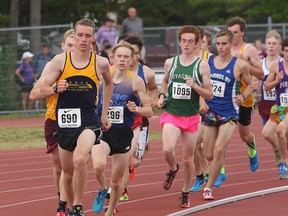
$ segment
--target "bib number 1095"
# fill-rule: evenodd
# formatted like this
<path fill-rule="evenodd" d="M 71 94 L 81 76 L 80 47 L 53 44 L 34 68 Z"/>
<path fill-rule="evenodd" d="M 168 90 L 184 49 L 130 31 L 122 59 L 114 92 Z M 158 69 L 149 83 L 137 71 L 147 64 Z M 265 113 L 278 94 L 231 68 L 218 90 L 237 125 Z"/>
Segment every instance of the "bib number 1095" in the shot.
<path fill-rule="evenodd" d="M 176 82 L 174 83 L 173 84 L 172 97 L 175 99 L 191 99 L 191 87 L 186 84 L 187 83 L 178 83 Z"/>

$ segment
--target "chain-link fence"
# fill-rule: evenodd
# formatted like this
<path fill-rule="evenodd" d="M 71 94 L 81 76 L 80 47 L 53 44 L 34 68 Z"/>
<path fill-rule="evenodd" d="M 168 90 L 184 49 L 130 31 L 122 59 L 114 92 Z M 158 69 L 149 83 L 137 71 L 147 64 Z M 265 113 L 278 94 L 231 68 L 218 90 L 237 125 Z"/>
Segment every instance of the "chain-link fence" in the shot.
<path fill-rule="evenodd" d="M 49 46 L 52 54 L 57 54 L 63 51 L 61 49 L 61 44 L 65 31 L 72 28 L 72 24 L 66 24 L 64 25 L 43 26 L 35 27 L 7 28 L 0 29 L 0 114 L 7 113 L 15 112 L 21 111 L 21 94 L 20 87 L 15 83 L 14 76 L 15 71 L 20 61 L 22 55 L 25 51 L 29 51 L 33 53 L 35 57 L 40 53 L 42 49 L 42 45 L 45 44 Z"/>
<path fill-rule="evenodd" d="M 29 50 L 35 54 L 39 53 L 41 50 L 41 45 L 44 43 L 49 45 L 53 54 L 61 53 L 61 42 L 65 31 L 72 28 L 72 24 L 67 24 L 65 25 L 46 26 L 36 27 L 12 28 L 0 29 L 0 109 L 0 113 L 6 113 L 17 112 L 21 110 L 21 94 L 19 86 L 16 85 L 13 78 L 14 76 L 15 70 L 23 52 Z M 156 80 L 160 83 L 163 76 L 163 69 L 164 61 L 168 58 L 179 54 L 178 39 L 178 34 L 179 26 L 166 27 L 144 28 L 144 37 L 146 52 L 145 59 L 147 65 L 155 69 L 156 73 Z M 252 24 L 246 25 L 247 29 L 247 32 L 245 37 L 247 42 L 252 43 L 259 38 L 264 42 L 266 34 L 270 30 L 275 29 L 284 37 L 288 37 L 288 23 L 273 24 L 269 23 L 267 24 Z M 199 26 L 210 30 L 213 35 L 213 45 L 215 48 L 215 35 L 219 29 L 222 29 L 226 26 L 217 26 Z"/>

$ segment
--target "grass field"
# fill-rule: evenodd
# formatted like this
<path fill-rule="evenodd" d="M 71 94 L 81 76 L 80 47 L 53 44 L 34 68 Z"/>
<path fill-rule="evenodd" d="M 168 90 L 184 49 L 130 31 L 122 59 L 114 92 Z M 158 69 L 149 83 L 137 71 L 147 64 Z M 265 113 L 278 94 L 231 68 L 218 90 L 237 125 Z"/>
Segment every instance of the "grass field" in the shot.
<path fill-rule="evenodd" d="M 0 150 L 10 150 L 14 149 L 33 148 L 44 148 L 46 147 L 46 143 L 44 137 L 44 128 L 42 127 L 34 127 L 32 128 L 1 128 L 0 131 Z M 161 133 L 155 132 L 150 132 L 149 136 L 149 140 L 157 140 L 161 139 Z"/>

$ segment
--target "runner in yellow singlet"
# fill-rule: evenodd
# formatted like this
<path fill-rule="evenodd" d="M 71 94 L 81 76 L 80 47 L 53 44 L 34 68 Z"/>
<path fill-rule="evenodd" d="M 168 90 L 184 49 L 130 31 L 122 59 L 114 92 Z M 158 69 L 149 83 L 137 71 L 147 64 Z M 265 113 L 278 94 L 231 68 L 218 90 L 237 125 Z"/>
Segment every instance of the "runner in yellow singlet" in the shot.
<path fill-rule="evenodd" d="M 243 60 L 248 64 L 253 86 L 257 89 L 258 80 L 264 80 L 264 74 L 259 56 L 257 51 L 255 47 L 244 42 L 243 38 L 246 32 L 246 23 L 241 17 L 235 17 L 228 20 L 226 24 L 227 29 L 233 32 L 234 36 L 233 46 L 231 50 L 232 54 Z M 254 101 L 253 94 L 245 95 L 245 101 L 240 107 L 240 111 L 238 129 L 239 134 L 241 139 L 245 142 L 248 147 L 248 154 L 250 161 L 250 169 L 253 173 L 257 170 L 259 165 L 258 154 L 256 146 L 255 137 L 252 133 L 250 129 L 251 118 L 254 105 Z M 246 86 L 241 80 L 240 91 L 242 94 L 246 87 Z M 226 175 L 225 171 L 221 170 L 221 174 Z"/>
<path fill-rule="evenodd" d="M 45 116 L 45 122 L 44 131 L 45 139 L 47 144 L 47 148 L 46 153 L 50 154 L 51 160 L 52 160 L 53 174 L 54 181 L 56 185 L 56 190 L 57 188 L 59 198 L 59 202 L 57 210 L 57 216 L 64 216 L 66 209 L 67 201 L 65 193 L 63 186 L 63 175 L 61 175 L 62 171 L 62 167 L 60 161 L 58 149 L 58 144 L 56 140 L 53 135 L 56 131 L 56 125 L 57 127 L 56 118 L 56 105 L 58 98 L 58 93 L 47 98 L 47 110 Z M 71 30 L 66 31 L 64 35 L 63 41 L 61 47 L 64 52 L 69 52 L 73 51 L 75 46 L 74 37 L 75 33 L 74 29 L 69 29 Z M 42 85 L 45 76 L 49 76 L 49 71 L 50 61 L 45 66 L 43 70 L 42 74 L 40 78 L 35 85 L 30 94 L 30 98 L 34 98 L 35 94 L 39 89 L 38 87 Z"/>

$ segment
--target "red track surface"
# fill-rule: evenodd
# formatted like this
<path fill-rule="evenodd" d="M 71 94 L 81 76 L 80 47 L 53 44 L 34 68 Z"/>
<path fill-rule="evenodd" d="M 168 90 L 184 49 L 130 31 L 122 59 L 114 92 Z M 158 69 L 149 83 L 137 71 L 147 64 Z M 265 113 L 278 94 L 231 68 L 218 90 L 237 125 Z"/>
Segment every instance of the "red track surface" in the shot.
<path fill-rule="evenodd" d="M 45 216 L 56 215 L 57 197 L 52 175 L 51 162 L 43 147 L 42 149 L 33 149 L 6 151 L 0 151 L 0 216 L 7 216 L 14 215 Z M 168 169 L 168 166 L 164 160 L 162 153 L 162 145 L 161 141 L 152 141 L 151 150 L 146 156 L 142 164 L 137 170 L 136 179 L 130 182 L 129 191 L 129 201 L 120 203 L 118 207 L 119 211 L 117 215 L 130 216 L 138 215 L 143 216 L 160 216 L 169 214 L 183 210 L 178 208 L 180 194 L 183 182 L 181 148 L 180 141 L 177 147 L 177 157 L 181 170 L 177 175 L 174 186 L 168 191 L 161 188 L 165 173 Z M 265 141 L 261 135 L 262 124 L 258 112 L 255 112 L 252 123 L 252 130 L 256 137 L 257 145 L 259 152 L 260 166 L 256 173 L 250 172 L 246 146 L 241 142 L 236 130 L 232 142 L 228 148 L 226 160 L 226 167 L 228 174 L 228 180 L 219 188 L 213 190 L 213 194 L 217 200 L 243 194 L 287 185 L 288 180 L 279 180 L 275 163 L 274 155 L 269 144 Z M 288 195 L 286 191 L 236 202 L 195 213 L 195 215 L 219 215 L 224 216 L 233 214 L 233 216 L 278 215 L 288 215 L 287 200 Z M 84 201 L 85 216 L 97 215 L 91 211 L 92 202 L 98 189 L 98 185 L 93 175 L 91 162 L 89 162 L 88 177 L 83 203 Z M 12 120 L 0 120 L 0 127 L 38 126 L 43 124 L 43 119 L 30 119 L 18 121 Z M 202 192 L 192 192 L 190 195 L 191 208 L 209 202 L 202 200 Z M 151 131 L 160 131 L 159 117 L 151 118 Z M 108 178 L 110 177 L 110 163 L 106 173 Z"/>

